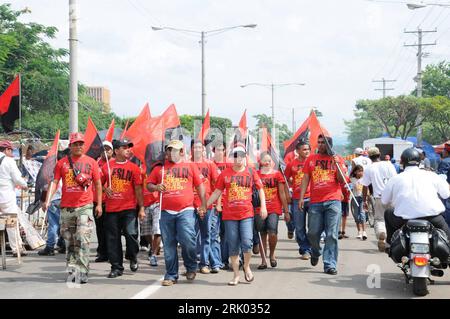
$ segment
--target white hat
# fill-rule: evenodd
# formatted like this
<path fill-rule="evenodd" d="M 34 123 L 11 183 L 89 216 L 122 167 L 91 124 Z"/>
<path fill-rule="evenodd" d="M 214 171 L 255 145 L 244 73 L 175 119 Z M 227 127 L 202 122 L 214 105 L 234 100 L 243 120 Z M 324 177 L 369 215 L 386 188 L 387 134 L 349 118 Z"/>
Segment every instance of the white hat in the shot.
<path fill-rule="evenodd" d="M 112 150 L 113 148 L 113 147 L 112 143 L 106 140 L 104 141 L 103 142 L 103 146 L 107 146 L 111 148 Z"/>
<path fill-rule="evenodd" d="M 358 155 L 362 155 L 364 152 L 364 150 L 363 149 L 358 147 L 359 148 L 355 148 L 354 153 L 354 154 Z"/>
<path fill-rule="evenodd" d="M 237 153 L 239 152 L 246 153 L 246 151 L 244 147 L 242 146 L 236 146 L 235 148 L 234 146 L 232 153 Z"/>

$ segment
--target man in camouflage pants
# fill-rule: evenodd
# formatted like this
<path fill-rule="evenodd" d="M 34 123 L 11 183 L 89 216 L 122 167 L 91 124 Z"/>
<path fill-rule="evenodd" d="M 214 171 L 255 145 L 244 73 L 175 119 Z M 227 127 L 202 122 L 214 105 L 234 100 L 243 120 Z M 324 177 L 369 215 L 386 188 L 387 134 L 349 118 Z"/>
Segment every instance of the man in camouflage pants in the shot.
<path fill-rule="evenodd" d="M 47 206 L 51 199 L 60 179 L 62 179 L 61 216 L 60 224 L 61 226 L 61 233 L 66 241 L 67 253 L 67 268 L 69 275 L 68 280 L 82 284 L 87 283 L 88 279 L 89 265 L 89 251 L 90 237 L 94 226 L 93 205 L 94 200 L 93 183 L 96 189 L 96 203 L 95 212 L 99 218 L 102 213 L 102 188 L 100 178 L 100 172 L 97 162 L 84 154 L 84 136 L 80 133 L 72 133 L 70 136 L 70 155 L 59 160 L 55 168 L 54 179 L 49 188 L 46 200 L 43 206 L 44 211 L 47 210 Z"/>

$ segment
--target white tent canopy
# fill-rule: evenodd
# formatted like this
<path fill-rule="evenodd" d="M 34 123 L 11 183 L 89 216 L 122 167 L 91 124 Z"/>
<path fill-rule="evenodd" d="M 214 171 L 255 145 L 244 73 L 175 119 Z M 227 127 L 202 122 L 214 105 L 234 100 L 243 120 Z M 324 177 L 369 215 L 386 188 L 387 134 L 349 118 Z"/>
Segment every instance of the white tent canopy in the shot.
<path fill-rule="evenodd" d="M 385 155 L 390 155 L 390 157 L 395 159 L 395 160 L 399 161 L 402 153 L 405 149 L 413 147 L 413 143 L 412 142 L 396 138 L 381 137 L 381 138 L 368 139 L 363 142 L 363 147 L 366 149 L 372 147 L 378 147 L 380 150 L 383 159 Z"/>

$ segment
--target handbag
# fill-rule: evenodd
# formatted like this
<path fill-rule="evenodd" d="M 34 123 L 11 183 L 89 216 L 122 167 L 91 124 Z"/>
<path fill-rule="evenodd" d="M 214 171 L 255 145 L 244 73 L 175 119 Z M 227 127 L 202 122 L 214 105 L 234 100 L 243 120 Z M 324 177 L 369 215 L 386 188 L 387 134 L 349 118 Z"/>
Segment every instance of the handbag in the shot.
<path fill-rule="evenodd" d="M 79 186 L 83 187 L 85 190 L 85 192 L 90 185 L 91 185 L 92 181 L 91 177 L 83 173 L 82 174 L 80 170 L 74 168 L 72 159 L 71 159 L 70 155 L 67 155 L 68 159 L 70 166 L 70 167 L 73 171 L 75 179 L 75 180 Z"/>
<path fill-rule="evenodd" d="M 253 172 L 251 168 L 249 167 L 248 169 L 251 176 L 252 190 L 252 204 L 254 208 L 258 208 L 261 206 L 261 202 L 259 194 L 259 190 L 256 187 L 253 177 Z"/>

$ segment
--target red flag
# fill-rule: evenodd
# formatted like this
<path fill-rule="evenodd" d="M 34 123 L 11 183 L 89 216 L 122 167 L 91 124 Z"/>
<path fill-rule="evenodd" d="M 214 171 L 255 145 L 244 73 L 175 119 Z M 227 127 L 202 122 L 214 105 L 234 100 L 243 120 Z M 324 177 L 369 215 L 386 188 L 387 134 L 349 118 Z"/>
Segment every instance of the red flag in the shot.
<path fill-rule="evenodd" d="M 107 141 L 112 142 L 115 128 L 115 119 L 113 118 L 108 130 L 105 137 L 105 141 Z"/>
<path fill-rule="evenodd" d="M 140 113 L 136 118 L 132 125 L 128 128 L 128 130 L 125 129 L 122 134 L 122 138 L 126 137 L 133 141 L 134 145 L 135 144 L 139 141 L 137 139 L 141 137 L 142 133 L 146 131 L 148 126 L 148 122 L 151 118 L 150 108 L 148 103 L 146 103 Z"/>
<path fill-rule="evenodd" d="M 274 163 L 274 168 L 284 170 L 285 166 L 286 166 L 283 160 L 280 156 L 276 150 L 272 141 L 271 136 L 268 132 L 267 128 L 263 126 L 262 130 L 261 149 L 261 153 L 266 152 L 270 154 Z"/>
<path fill-rule="evenodd" d="M 123 130 L 121 135 L 120 138 L 121 139 L 123 139 L 124 138 L 127 131 L 128 126 L 129 122 L 129 119 L 128 119 L 125 126 L 124 130 Z"/>
<path fill-rule="evenodd" d="M 133 143 L 133 154 L 143 163 L 148 174 L 155 164 L 160 163 L 163 159 L 164 142 L 171 138 L 173 130 L 180 127 L 180 122 L 175 105 L 172 104 L 161 116 L 151 118 L 148 121 L 147 127 L 145 129 L 146 134 L 143 134 L 142 131 L 138 132 L 139 136 L 126 134 Z"/>
<path fill-rule="evenodd" d="M 242 133 L 243 132 L 246 136 L 247 127 L 246 110 L 245 110 L 241 118 L 239 123 L 239 127 Z M 244 137 L 245 139 L 245 136 Z"/>
<path fill-rule="evenodd" d="M 7 133 L 13 130 L 15 120 L 19 119 L 20 115 L 20 75 L 18 75 L 11 84 L 6 90 L 0 97 L 0 111 L 2 127 Z"/>
<path fill-rule="evenodd" d="M 101 140 L 98 134 L 98 132 L 93 122 L 89 116 L 88 121 L 88 122 L 84 136 L 85 140 L 85 154 L 96 160 L 97 160 L 103 151 L 103 145 Z"/>
<path fill-rule="evenodd" d="M 26 211 L 31 214 L 40 207 L 40 199 L 45 198 L 44 194 L 45 190 L 49 183 L 53 180 L 54 176 L 54 171 L 57 161 L 58 146 L 59 144 L 60 131 L 58 130 L 55 136 L 52 146 L 48 152 L 40 169 L 36 178 L 35 189 L 35 200 L 30 210 L 35 210 L 33 211 Z M 38 207 L 34 204 L 39 204 Z"/>
<path fill-rule="evenodd" d="M 290 140 L 284 142 L 285 154 L 285 158 L 286 164 L 292 156 L 296 146 L 301 140 L 308 141 L 311 147 L 311 152 L 314 153 L 317 148 L 317 144 L 318 136 L 322 134 L 322 132 L 327 136 L 331 136 L 327 130 L 320 124 L 314 111 L 311 111 L 309 116 L 303 123 L 294 135 Z"/>
<path fill-rule="evenodd" d="M 204 120 L 201 130 L 198 135 L 197 139 L 202 141 L 204 144 L 204 141 L 210 129 L 210 116 L 209 109 Z"/>

